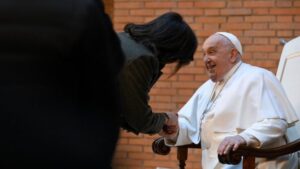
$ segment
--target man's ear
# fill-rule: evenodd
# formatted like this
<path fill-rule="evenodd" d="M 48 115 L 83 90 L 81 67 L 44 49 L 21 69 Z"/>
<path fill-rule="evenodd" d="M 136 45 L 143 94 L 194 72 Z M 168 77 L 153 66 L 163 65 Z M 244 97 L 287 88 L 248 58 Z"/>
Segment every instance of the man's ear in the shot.
<path fill-rule="evenodd" d="M 231 63 L 236 63 L 238 59 L 238 55 L 239 55 L 237 50 L 234 48 L 231 50 L 231 55 L 230 59 Z"/>

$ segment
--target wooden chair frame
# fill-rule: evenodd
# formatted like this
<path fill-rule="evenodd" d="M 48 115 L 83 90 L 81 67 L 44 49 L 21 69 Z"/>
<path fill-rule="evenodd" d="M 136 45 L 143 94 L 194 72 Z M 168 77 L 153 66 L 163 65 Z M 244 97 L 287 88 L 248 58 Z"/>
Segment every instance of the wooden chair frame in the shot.
<path fill-rule="evenodd" d="M 298 139 L 294 141 L 285 145 L 274 148 L 262 149 L 255 148 L 244 146 L 239 147 L 236 151 L 232 151 L 227 155 L 220 156 L 218 157 L 220 162 L 224 164 L 236 164 L 240 163 L 243 158 L 243 169 L 255 169 L 255 157 L 270 158 L 275 158 L 284 155 L 300 151 L 300 139 Z M 175 147 L 177 148 L 177 159 L 179 162 L 179 168 L 181 169 L 185 169 L 185 163 L 188 157 L 188 149 L 191 148 L 201 148 L 201 144 L 188 144 L 190 145 L 179 146 Z M 154 153 L 162 155 L 167 155 L 170 153 L 171 147 L 165 145 L 163 136 L 157 139 L 152 143 L 152 148 Z"/>

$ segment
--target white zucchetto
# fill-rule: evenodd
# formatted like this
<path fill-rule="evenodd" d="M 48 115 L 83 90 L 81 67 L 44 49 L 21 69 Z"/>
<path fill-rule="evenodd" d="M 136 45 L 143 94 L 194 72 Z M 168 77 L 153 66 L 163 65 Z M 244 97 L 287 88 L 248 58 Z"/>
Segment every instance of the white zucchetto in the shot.
<path fill-rule="evenodd" d="M 242 51 L 242 47 L 240 42 L 238 38 L 234 35 L 230 33 L 226 32 L 217 32 L 214 34 L 218 34 L 223 36 L 227 38 L 234 46 L 238 51 L 242 57 L 243 52 Z"/>

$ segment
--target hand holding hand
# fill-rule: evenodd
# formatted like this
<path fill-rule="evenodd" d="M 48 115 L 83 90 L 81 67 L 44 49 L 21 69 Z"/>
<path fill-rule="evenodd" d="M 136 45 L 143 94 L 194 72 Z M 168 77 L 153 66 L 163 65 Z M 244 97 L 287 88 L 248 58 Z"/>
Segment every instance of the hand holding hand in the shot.
<path fill-rule="evenodd" d="M 218 151 L 217 151 L 219 155 L 223 155 L 227 154 L 231 150 L 235 151 L 240 145 L 246 145 L 246 142 L 243 137 L 242 137 L 238 135 L 234 135 L 236 136 L 231 136 L 224 138 L 224 139 L 220 144 L 218 148 Z"/>
<path fill-rule="evenodd" d="M 162 130 L 159 134 L 162 136 L 167 137 L 172 137 L 177 134 L 179 128 L 178 123 L 178 118 L 177 114 L 173 113 L 168 113 L 170 112 L 166 113 L 168 117 L 168 118 L 165 123 Z"/>

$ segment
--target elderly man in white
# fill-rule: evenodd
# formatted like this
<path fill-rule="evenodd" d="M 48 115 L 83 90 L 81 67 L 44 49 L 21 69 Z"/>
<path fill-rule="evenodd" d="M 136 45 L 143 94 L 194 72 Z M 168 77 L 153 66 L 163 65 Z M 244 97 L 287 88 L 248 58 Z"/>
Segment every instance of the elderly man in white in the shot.
<path fill-rule="evenodd" d="M 218 162 L 218 154 L 226 154 L 231 150 L 235 150 L 241 145 L 247 145 L 264 148 L 277 146 L 286 144 L 285 133 L 287 128 L 296 122 L 298 118 L 285 93 L 280 83 L 272 73 L 264 69 L 247 64 L 242 62 L 241 57 L 243 53 L 241 43 L 235 35 L 225 32 L 217 32 L 209 37 L 203 44 L 203 59 L 210 79 L 201 86 L 179 112 L 177 133 L 170 135 L 163 133 L 165 137 L 165 142 L 169 145 L 181 145 L 193 143 L 198 144 L 201 139 L 202 153 L 202 169 L 229 169 L 242 168 L 242 164 L 236 165 L 224 165 Z M 296 160 L 291 160 L 292 156 L 283 156 L 276 159 L 269 160 L 260 158 L 256 160 L 256 168 L 269 169 L 292 169 L 297 167 Z"/>

